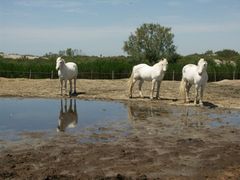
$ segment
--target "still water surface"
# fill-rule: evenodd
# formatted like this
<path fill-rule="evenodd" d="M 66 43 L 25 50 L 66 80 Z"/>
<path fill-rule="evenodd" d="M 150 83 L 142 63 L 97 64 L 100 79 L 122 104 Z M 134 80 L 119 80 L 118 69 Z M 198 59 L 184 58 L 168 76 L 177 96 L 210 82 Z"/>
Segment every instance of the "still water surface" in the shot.
<path fill-rule="evenodd" d="M 213 110 L 208 110 L 207 108 L 199 112 L 199 107 L 190 107 L 164 106 L 159 108 L 148 106 L 148 107 L 121 103 L 120 102 L 87 100 L 71 99 L 29 99 L 7 98 L 0 98 L 0 139 L 17 140 L 18 133 L 23 132 L 63 132 L 74 133 L 76 132 L 89 133 L 86 129 L 94 129 L 91 133 L 95 133 L 99 130 L 108 128 L 112 130 L 118 130 L 126 134 L 130 132 L 135 123 L 146 121 L 146 125 L 151 122 L 151 117 L 160 122 L 165 120 L 165 125 L 169 122 L 179 123 L 181 119 L 187 118 L 190 125 L 199 126 L 199 122 L 201 120 L 200 125 L 209 126 L 213 128 L 225 125 L 240 126 L 240 115 L 239 111 L 232 111 L 228 110 L 217 113 Z M 179 124 L 180 127 L 183 124 Z"/>
<path fill-rule="evenodd" d="M 63 132 L 68 126 L 68 122 L 70 127 L 75 126 L 75 131 L 79 128 L 85 128 L 91 125 L 108 122 L 113 122 L 123 120 L 127 120 L 127 114 L 126 110 L 122 104 L 113 102 L 97 101 L 90 101 L 71 99 L 61 99 L 57 100 L 51 99 L 50 100 L 46 99 L 4 99 L 4 98 L 0 100 L 0 112 L 1 116 L 0 125 L 0 131 L 25 131 L 48 130 L 57 128 Z M 75 118 L 76 122 L 70 121 Z"/>

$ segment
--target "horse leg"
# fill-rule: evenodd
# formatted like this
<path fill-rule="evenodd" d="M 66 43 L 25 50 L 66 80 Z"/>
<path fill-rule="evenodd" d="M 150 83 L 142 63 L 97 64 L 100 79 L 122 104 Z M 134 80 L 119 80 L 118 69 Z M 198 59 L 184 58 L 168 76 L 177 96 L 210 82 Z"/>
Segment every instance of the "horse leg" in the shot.
<path fill-rule="evenodd" d="M 200 91 L 200 96 L 199 103 L 202 107 L 203 104 L 203 100 L 202 102 L 203 99 L 203 96 L 204 86 L 201 86 Z"/>
<path fill-rule="evenodd" d="M 65 86 L 65 94 L 67 94 L 67 80 L 64 80 Z"/>
<path fill-rule="evenodd" d="M 199 92 L 199 86 L 197 85 L 195 85 L 195 95 L 194 104 L 196 105 L 198 100 Z"/>
<path fill-rule="evenodd" d="M 70 87 L 69 94 L 70 96 L 72 93 L 72 80 L 69 80 Z"/>
<path fill-rule="evenodd" d="M 72 98 L 70 99 L 70 103 L 69 107 L 68 112 L 72 112 L 73 111 L 72 108 Z"/>
<path fill-rule="evenodd" d="M 186 102 L 189 103 L 190 101 L 189 95 L 190 89 L 192 85 L 188 82 L 186 82 L 186 88 L 185 86 L 186 96 Z"/>
<path fill-rule="evenodd" d="M 152 101 L 154 92 L 156 80 L 154 78 L 152 81 L 152 85 L 151 89 L 150 98 Z"/>
<path fill-rule="evenodd" d="M 76 95 L 77 94 L 76 91 L 76 78 L 74 78 L 74 94 Z"/>
<path fill-rule="evenodd" d="M 60 79 L 60 87 L 61 95 L 63 95 L 63 91 L 62 93 L 63 89 L 63 81 L 64 80 Z"/>
<path fill-rule="evenodd" d="M 141 90 L 143 82 L 144 82 L 144 80 L 140 80 L 139 83 L 139 94 L 142 99 L 144 97 Z"/>
<path fill-rule="evenodd" d="M 129 94 L 129 98 L 132 98 L 132 95 L 133 87 L 137 80 L 135 79 L 134 78 L 131 84 L 130 83 Z"/>
<path fill-rule="evenodd" d="M 159 99 L 160 99 L 159 92 L 160 94 L 160 89 L 161 81 L 157 81 L 157 91 L 156 98 Z"/>
<path fill-rule="evenodd" d="M 66 114 L 67 110 L 67 99 L 65 98 L 64 109 Z"/>
<path fill-rule="evenodd" d="M 74 113 L 78 112 L 77 111 L 76 104 L 76 99 L 74 97 Z"/>

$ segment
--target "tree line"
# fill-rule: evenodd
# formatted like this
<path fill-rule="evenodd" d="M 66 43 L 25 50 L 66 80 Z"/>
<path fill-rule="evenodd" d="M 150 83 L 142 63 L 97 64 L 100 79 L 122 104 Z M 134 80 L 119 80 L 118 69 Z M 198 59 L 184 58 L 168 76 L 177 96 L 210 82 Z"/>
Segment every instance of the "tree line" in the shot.
<path fill-rule="evenodd" d="M 0 76 L 21 77 L 18 72 L 42 72 L 35 78 L 44 78 L 43 74 L 52 72 L 56 78 L 55 62 L 57 57 L 60 56 L 64 57 L 68 61 L 72 61 L 78 64 L 79 72 L 86 73 L 86 76 L 82 76 L 80 77 L 89 78 L 94 76 L 97 78 L 101 78 L 100 74 L 110 74 L 114 72 L 117 78 L 127 78 L 131 72 L 133 66 L 140 63 L 145 63 L 152 65 L 162 58 L 167 58 L 169 62 L 169 67 L 168 72 L 165 77 L 165 79 L 169 79 L 180 80 L 182 67 L 187 64 L 191 63 L 196 64 L 201 57 L 208 61 L 208 72 L 210 81 L 225 79 L 234 79 L 232 78 L 240 79 L 240 55 L 237 51 L 226 49 L 214 52 L 209 50 L 201 54 L 194 54 L 183 56 L 176 52 L 176 47 L 173 43 L 174 35 L 169 27 L 164 27 L 159 24 L 144 24 L 135 30 L 135 32 L 130 34 L 129 38 L 123 44 L 123 50 L 129 55 L 125 56 L 106 57 L 100 56 L 88 56 L 84 55 L 81 49 L 76 49 L 68 48 L 65 50 L 61 50 L 57 53 L 46 53 L 44 56 L 34 60 L 29 60 L 23 57 L 23 58 L 16 60 L 7 59 L 0 56 Z M 5 75 L 7 71 L 9 74 Z M 16 72 L 15 74 L 10 72 Z"/>
<path fill-rule="evenodd" d="M 226 79 L 240 79 L 240 56 L 225 57 L 221 55 L 222 51 L 219 55 L 215 53 L 211 54 L 206 53 L 202 54 L 194 54 L 186 56 L 180 56 L 176 59 L 169 59 L 170 62 L 167 73 L 165 77 L 166 80 L 181 80 L 181 75 L 182 67 L 187 64 L 191 63 L 196 64 L 201 57 L 205 58 L 208 62 L 208 68 L 209 80 L 212 81 Z M 112 77 L 110 73 L 114 72 L 116 78 L 128 78 L 131 72 L 134 65 L 141 63 L 140 61 L 130 56 L 103 57 L 91 56 L 85 56 L 79 55 L 74 57 L 66 56 L 62 57 L 67 61 L 72 61 L 78 64 L 80 74 L 79 78 L 85 78 L 108 79 Z M 37 72 L 32 78 L 49 78 L 51 73 L 53 73 L 53 78 L 57 78 L 57 71 L 55 70 L 56 60 L 57 56 L 49 56 L 48 58 L 44 57 L 39 58 L 34 60 L 23 59 L 6 59 L 0 56 L 0 77 L 9 77 L 14 78 L 23 77 L 27 77 L 30 70 L 32 73 Z M 213 60 L 221 58 L 222 64 L 218 64 Z"/>

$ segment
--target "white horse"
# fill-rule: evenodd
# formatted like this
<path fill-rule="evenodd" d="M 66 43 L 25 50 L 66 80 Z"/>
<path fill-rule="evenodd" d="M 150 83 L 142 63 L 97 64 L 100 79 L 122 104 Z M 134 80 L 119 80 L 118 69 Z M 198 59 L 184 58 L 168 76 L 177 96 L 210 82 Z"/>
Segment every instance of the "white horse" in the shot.
<path fill-rule="evenodd" d="M 156 81 L 157 83 L 157 91 L 156 98 L 159 99 L 159 93 L 161 81 L 163 80 L 165 73 L 167 69 L 168 63 L 167 59 L 163 59 L 159 61 L 159 62 L 152 66 L 150 66 L 146 64 L 141 64 L 134 66 L 132 72 L 131 76 L 129 80 L 129 98 L 132 98 L 132 93 L 133 87 L 137 80 L 139 80 L 139 93 L 140 97 L 143 97 L 142 91 L 141 90 L 144 80 L 148 81 L 152 81 L 151 93 L 150 94 L 150 99 L 153 99 L 153 97 L 155 86 Z"/>
<path fill-rule="evenodd" d="M 65 83 L 65 92 L 67 95 L 67 81 L 68 79 L 70 84 L 70 88 L 69 95 L 73 94 L 72 93 L 72 79 L 74 79 L 74 94 L 76 94 L 76 81 L 78 73 L 78 68 L 76 64 L 72 62 L 65 63 L 64 59 L 63 59 L 60 57 L 58 57 L 56 61 L 56 70 L 58 70 L 58 75 L 60 80 L 61 88 L 61 94 L 62 96 L 63 86 L 63 80 Z"/>
<path fill-rule="evenodd" d="M 197 104 L 198 99 L 199 95 L 199 90 L 200 88 L 200 93 L 199 104 L 202 105 L 203 105 L 202 98 L 203 100 L 203 92 L 205 87 L 208 80 L 207 67 L 207 62 L 202 58 L 198 61 L 198 65 L 190 64 L 185 65 L 182 70 L 182 80 L 180 84 L 180 93 L 184 98 L 184 102 L 189 102 L 189 92 L 192 85 L 194 84 L 195 88 L 195 95 L 194 104 Z"/>
<path fill-rule="evenodd" d="M 78 117 L 76 105 L 76 99 L 74 99 L 74 109 L 72 106 L 72 99 L 70 99 L 70 103 L 68 109 L 67 108 L 67 99 L 65 99 L 64 108 L 63 107 L 63 99 L 61 99 L 61 106 L 59 115 L 57 131 L 59 132 L 63 132 L 67 129 L 65 128 L 75 128 L 77 124 L 78 121 Z"/>

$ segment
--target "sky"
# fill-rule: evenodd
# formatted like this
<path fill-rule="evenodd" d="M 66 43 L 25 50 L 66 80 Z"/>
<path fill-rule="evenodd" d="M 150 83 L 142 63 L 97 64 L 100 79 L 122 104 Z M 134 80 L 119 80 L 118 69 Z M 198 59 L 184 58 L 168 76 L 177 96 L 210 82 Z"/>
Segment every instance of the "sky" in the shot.
<path fill-rule="evenodd" d="M 126 55 L 123 50 L 124 41 L 127 41 L 129 36 L 139 27 L 144 23 L 155 23 L 165 27 L 170 27 L 171 31 L 174 35 L 174 44 L 177 48 L 177 54 L 186 55 L 196 53 L 203 53 L 209 50 L 216 51 L 226 49 L 231 49 L 240 52 L 240 0 L 0 0 L 0 52 L 39 55 L 43 55 L 49 52 L 57 53 L 61 50 L 69 48 L 76 49 L 81 49 L 82 53 L 86 55 L 96 55 L 111 56 Z"/>

